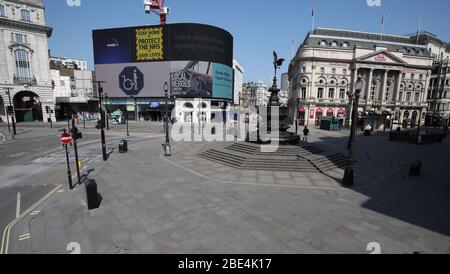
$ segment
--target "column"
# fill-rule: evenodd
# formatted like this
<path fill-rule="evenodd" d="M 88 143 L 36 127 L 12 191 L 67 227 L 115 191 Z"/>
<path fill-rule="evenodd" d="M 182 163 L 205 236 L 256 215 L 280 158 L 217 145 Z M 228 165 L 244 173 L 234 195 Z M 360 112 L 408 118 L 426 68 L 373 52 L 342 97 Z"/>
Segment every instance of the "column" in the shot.
<path fill-rule="evenodd" d="M 389 70 L 386 70 L 384 74 L 383 81 L 380 93 L 378 95 L 379 98 L 376 98 L 380 101 L 383 102 L 385 97 L 387 86 L 387 79 Z"/>
<path fill-rule="evenodd" d="M 397 78 L 397 80 L 395 92 L 395 96 L 393 98 L 394 102 L 395 100 L 396 106 L 398 102 L 399 104 L 401 100 L 401 98 L 399 98 L 400 88 L 402 80 L 402 73 L 400 70 Z"/>
<path fill-rule="evenodd" d="M 370 99 L 370 94 L 372 85 L 373 75 L 374 69 L 370 69 L 369 76 L 368 80 L 366 84 L 366 92 L 365 97 L 367 103 Z"/>

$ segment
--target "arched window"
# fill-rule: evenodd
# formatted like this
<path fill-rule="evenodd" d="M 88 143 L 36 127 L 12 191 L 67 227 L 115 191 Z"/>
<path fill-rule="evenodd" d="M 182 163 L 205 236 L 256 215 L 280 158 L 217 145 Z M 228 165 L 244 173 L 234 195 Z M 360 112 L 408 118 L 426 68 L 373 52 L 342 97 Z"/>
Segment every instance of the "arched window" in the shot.
<path fill-rule="evenodd" d="M 24 21 L 30 22 L 31 21 L 30 12 L 29 10 L 23 9 L 21 11 L 21 20 Z"/>
<path fill-rule="evenodd" d="M 336 48 L 338 45 L 337 41 L 333 41 L 331 44 L 331 47 Z"/>
<path fill-rule="evenodd" d="M 324 40 L 323 39 L 320 43 L 320 46 L 326 46 L 327 44 L 328 43 Z"/>
<path fill-rule="evenodd" d="M 27 81 L 31 79 L 31 71 L 30 66 L 29 55 L 27 51 L 20 49 L 22 50 L 17 50 L 15 53 L 16 71 L 16 75 L 19 80 L 25 80 Z"/>
<path fill-rule="evenodd" d="M 189 102 L 188 102 L 184 104 L 184 107 L 187 108 L 191 109 L 194 108 L 193 104 Z"/>
<path fill-rule="evenodd" d="M 203 103 L 199 103 L 198 108 L 200 108 L 204 109 L 208 108 L 208 106 L 204 101 Z"/>
<path fill-rule="evenodd" d="M 409 50 L 409 54 L 412 55 L 416 54 L 415 53 L 415 49 L 413 48 Z"/>
<path fill-rule="evenodd" d="M 344 48 L 348 48 L 349 47 L 349 43 L 347 42 L 343 42 L 342 47 Z"/>
<path fill-rule="evenodd" d="M 423 56 L 424 55 L 423 50 L 418 50 L 417 53 L 418 56 Z"/>
<path fill-rule="evenodd" d="M 1 4 L 0 5 L 0 17 L 4 17 L 5 15 L 5 6 Z"/>

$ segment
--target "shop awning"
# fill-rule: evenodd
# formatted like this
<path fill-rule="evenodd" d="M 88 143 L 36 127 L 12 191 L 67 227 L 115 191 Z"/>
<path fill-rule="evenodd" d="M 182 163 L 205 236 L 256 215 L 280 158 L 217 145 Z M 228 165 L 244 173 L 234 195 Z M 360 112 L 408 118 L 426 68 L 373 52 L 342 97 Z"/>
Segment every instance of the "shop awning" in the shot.
<path fill-rule="evenodd" d="M 299 107 L 298 112 L 301 113 L 305 113 L 306 111 L 304 107 Z"/>

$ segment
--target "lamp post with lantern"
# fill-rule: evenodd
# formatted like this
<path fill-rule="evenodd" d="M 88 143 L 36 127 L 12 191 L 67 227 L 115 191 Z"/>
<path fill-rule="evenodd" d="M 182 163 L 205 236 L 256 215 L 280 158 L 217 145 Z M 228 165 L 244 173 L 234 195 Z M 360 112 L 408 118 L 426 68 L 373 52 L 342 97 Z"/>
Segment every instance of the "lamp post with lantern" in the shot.
<path fill-rule="evenodd" d="M 165 156 L 167 157 L 171 156 L 171 148 L 169 134 L 169 123 L 168 96 L 169 96 L 168 93 L 169 89 L 167 81 L 166 81 L 164 85 L 165 103 L 165 146 L 164 144 Z"/>
<path fill-rule="evenodd" d="M 360 95 L 365 85 L 364 80 L 359 76 L 355 84 L 355 92 L 349 92 L 349 97 L 354 98 L 352 115 L 351 128 L 349 143 L 349 155 L 348 164 L 343 178 L 342 185 L 346 187 L 350 187 L 354 185 L 354 179 L 353 156 L 353 146 L 355 138 L 356 131 L 357 117 L 357 111 L 358 113 Z"/>

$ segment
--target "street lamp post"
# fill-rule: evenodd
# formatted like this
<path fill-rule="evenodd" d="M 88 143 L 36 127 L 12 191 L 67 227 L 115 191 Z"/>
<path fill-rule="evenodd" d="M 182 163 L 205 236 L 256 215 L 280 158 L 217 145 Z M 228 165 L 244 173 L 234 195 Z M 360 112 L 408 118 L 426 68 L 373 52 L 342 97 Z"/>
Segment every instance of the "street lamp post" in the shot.
<path fill-rule="evenodd" d="M 6 88 L 6 93 L 8 96 L 9 100 L 9 104 L 11 112 L 11 119 L 13 130 L 13 135 L 15 136 L 17 135 L 15 119 L 15 112 L 11 99 L 10 88 Z"/>
<path fill-rule="evenodd" d="M 299 135 L 298 134 L 299 119 L 298 114 L 299 116 L 299 108 L 300 100 L 298 97 L 296 100 L 296 108 L 295 112 L 296 111 L 295 119 L 294 123 L 295 121 L 295 134 Z"/>
<path fill-rule="evenodd" d="M 353 146 L 355 137 L 356 129 L 357 112 L 359 107 L 359 100 L 361 92 L 364 86 L 364 82 L 360 76 L 355 84 L 355 94 L 352 94 L 352 98 L 354 95 L 354 102 L 352 114 L 351 129 L 349 145 L 349 155 L 348 164 L 343 178 L 342 185 L 346 187 L 350 187 L 354 185 L 354 180 L 353 157 Z"/>
<path fill-rule="evenodd" d="M 169 117 L 168 110 L 168 89 L 169 89 L 167 81 L 166 81 L 164 85 L 165 103 L 165 135 L 166 135 L 164 148 L 165 150 L 165 156 L 167 157 L 171 156 L 171 148 L 169 134 L 169 128 L 168 121 Z"/>
<path fill-rule="evenodd" d="M 7 123 L 8 128 L 8 132 L 11 133 L 11 128 L 9 118 L 9 110 L 10 109 L 6 108 Z"/>
<path fill-rule="evenodd" d="M 129 120 L 128 113 L 126 113 L 125 117 L 126 115 L 126 120 L 127 134 L 128 138 L 130 136 L 129 131 Z"/>
<path fill-rule="evenodd" d="M 108 98 L 109 98 L 107 94 L 106 93 L 104 97 L 105 99 L 105 108 L 106 116 L 105 114 L 106 122 L 106 127 L 108 131 L 110 130 L 109 123 L 108 105 Z"/>
<path fill-rule="evenodd" d="M 99 101 L 99 106 L 100 118 L 101 124 L 100 122 L 101 136 L 102 149 L 103 159 L 105 161 L 107 161 L 106 144 L 106 140 L 104 128 L 105 126 L 105 112 L 103 111 L 102 102 L 102 97 L 103 89 L 101 86 L 102 81 L 97 81 L 98 85 L 98 91 L 100 100 Z"/>
<path fill-rule="evenodd" d="M 350 120 L 354 120 L 353 119 L 354 107 L 352 106 L 353 104 L 353 100 L 354 94 L 353 92 L 349 90 L 347 93 L 349 99 L 349 103 L 347 115 L 347 120 L 350 127 Z M 347 147 L 349 150 L 353 142 L 353 135 L 352 128 L 351 129 L 350 137 L 348 143 Z M 351 115 L 351 119 L 350 118 Z"/>

